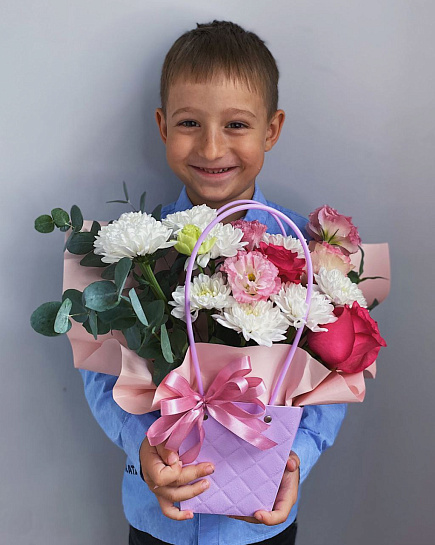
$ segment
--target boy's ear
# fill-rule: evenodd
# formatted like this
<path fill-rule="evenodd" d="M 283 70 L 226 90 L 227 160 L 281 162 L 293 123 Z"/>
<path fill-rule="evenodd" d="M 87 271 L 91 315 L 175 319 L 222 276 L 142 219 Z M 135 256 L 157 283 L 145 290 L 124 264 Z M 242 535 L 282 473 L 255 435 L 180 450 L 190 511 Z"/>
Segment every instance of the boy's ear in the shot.
<path fill-rule="evenodd" d="M 167 136 L 167 127 L 166 122 L 165 115 L 162 109 L 163 108 L 157 108 L 155 113 L 155 117 L 158 127 L 159 127 L 160 135 L 164 143 L 166 144 Z"/>
<path fill-rule="evenodd" d="M 266 135 L 265 146 L 265 151 L 269 151 L 276 143 L 278 141 L 285 118 L 285 112 L 282 110 L 277 110 L 270 120 Z"/>

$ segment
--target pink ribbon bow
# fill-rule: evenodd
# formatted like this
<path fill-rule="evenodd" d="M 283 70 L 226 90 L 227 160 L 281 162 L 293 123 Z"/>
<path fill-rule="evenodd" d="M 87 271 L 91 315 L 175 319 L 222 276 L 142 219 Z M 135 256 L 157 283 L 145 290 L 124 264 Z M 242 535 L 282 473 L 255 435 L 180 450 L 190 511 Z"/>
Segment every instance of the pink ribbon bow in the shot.
<path fill-rule="evenodd" d="M 200 451 L 204 437 L 203 420 L 206 412 L 217 421 L 239 437 L 262 450 L 267 450 L 278 444 L 261 434 L 270 426 L 259 419 L 265 413 L 265 406 L 258 397 L 266 390 L 262 379 L 256 377 L 244 378 L 252 371 L 249 356 L 244 356 L 232 361 L 219 372 L 208 389 L 203 396 L 193 390 L 187 380 L 174 371 L 168 374 L 163 383 L 176 396 L 161 401 L 161 417 L 152 424 L 147 433 L 149 443 L 154 446 L 163 442 L 169 437 L 165 448 L 178 452 L 181 445 L 195 425 L 199 433 L 199 440 L 180 457 L 183 463 L 191 463 L 196 459 Z M 256 407 L 255 415 L 246 411 L 232 402 L 246 402 L 256 405 L 262 409 L 260 413 Z"/>

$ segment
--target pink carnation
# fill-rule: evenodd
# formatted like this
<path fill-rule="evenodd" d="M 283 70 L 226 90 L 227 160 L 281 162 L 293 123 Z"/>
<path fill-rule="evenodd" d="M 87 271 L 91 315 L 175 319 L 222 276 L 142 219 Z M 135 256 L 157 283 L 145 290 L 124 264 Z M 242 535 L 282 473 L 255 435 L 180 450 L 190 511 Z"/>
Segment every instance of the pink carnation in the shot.
<path fill-rule="evenodd" d="M 244 242 L 249 242 L 245 249 L 251 251 L 258 247 L 263 235 L 267 231 L 267 226 L 261 223 L 257 220 L 249 221 L 241 220 L 237 220 L 231 223 L 234 228 L 238 228 L 242 230 L 244 234 L 242 240 Z"/>
<path fill-rule="evenodd" d="M 327 271 L 336 269 L 343 273 L 346 276 L 354 268 L 348 255 L 344 255 L 340 248 L 336 246 L 333 246 L 326 242 L 319 243 L 312 241 L 309 244 L 311 258 L 312 260 L 314 273 L 318 274 L 321 267 L 324 267 Z"/>
<path fill-rule="evenodd" d="M 307 232 L 317 241 L 324 241 L 332 245 L 339 246 L 342 252 L 346 255 L 357 252 L 361 241 L 357 228 L 352 224 L 352 218 L 340 214 L 332 207 L 325 205 L 318 208 L 309 215 L 309 222 L 306 228 Z"/>
<path fill-rule="evenodd" d="M 227 258 L 221 268 L 221 270 L 227 273 L 229 283 L 232 289 L 232 293 L 237 302 L 244 303 L 249 303 L 253 301 L 267 300 L 270 295 L 278 293 L 281 286 L 281 281 L 278 276 L 279 269 L 264 256 L 259 252 L 253 251 L 251 252 L 239 252 L 237 256 Z"/>

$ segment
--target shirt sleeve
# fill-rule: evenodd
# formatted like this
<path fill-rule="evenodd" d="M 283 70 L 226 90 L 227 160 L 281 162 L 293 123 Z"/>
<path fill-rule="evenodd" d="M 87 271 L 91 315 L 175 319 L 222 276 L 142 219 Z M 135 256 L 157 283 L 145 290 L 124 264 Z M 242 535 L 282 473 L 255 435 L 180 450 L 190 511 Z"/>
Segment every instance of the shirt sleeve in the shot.
<path fill-rule="evenodd" d="M 109 438 L 113 442 L 124 451 L 140 475 L 140 466 L 139 451 L 147 430 L 158 417 L 158 411 L 141 415 L 135 415 L 125 412 L 113 399 L 113 388 L 118 376 L 111 375 L 84 370 L 80 370 L 84 384 L 85 395 L 93 415 L 100 426 Z"/>
<path fill-rule="evenodd" d="M 303 412 L 300 425 L 293 444 L 292 449 L 298 456 L 300 460 L 300 483 L 304 481 L 319 458 L 321 453 L 331 446 L 334 442 L 346 413 L 347 409 L 347 404 L 332 404 L 328 405 L 317 405 L 305 406 Z"/>

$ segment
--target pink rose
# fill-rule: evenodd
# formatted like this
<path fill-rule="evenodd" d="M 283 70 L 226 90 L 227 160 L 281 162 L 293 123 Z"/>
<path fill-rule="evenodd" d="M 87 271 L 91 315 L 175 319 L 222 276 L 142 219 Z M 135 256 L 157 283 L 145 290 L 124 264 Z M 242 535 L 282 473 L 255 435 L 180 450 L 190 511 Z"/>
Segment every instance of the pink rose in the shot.
<path fill-rule="evenodd" d="M 278 276 L 278 268 L 259 252 L 255 251 L 249 252 L 240 251 L 237 256 L 226 258 L 220 270 L 227 273 L 228 281 L 231 287 L 233 295 L 237 302 L 244 303 L 248 303 L 261 300 L 267 300 L 269 296 L 278 292 L 281 286 L 281 281 Z"/>
<path fill-rule="evenodd" d="M 315 274 L 318 274 L 321 267 L 324 267 L 327 271 L 336 269 L 343 273 L 346 276 L 354 268 L 348 255 L 344 255 L 340 248 L 336 246 L 333 246 L 326 242 L 319 243 L 312 241 L 309 244 L 310 253 L 313 265 L 313 270 Z"/>
<path fill-rule="evenodd" d="M 328 367 L 348 373 L 355 373 L 363 370 L 371 365 L 375 360 L 381 347 L 387 346 L 385 340 L 380 336 L 377 324 L 370 316 L 368 310 L 362 307 L 355 301 L 352 307 L 337 307 L 333 310 L 338 321 L 326 325 L 328 332 L 308 332 L 307 339 L 309 348 L 318 355 Z"/>
<path fill-rule="evenodd" d="M 325 205 L 318 208 L 309 215 L 309 222 L 306 227 L 307 232 L 317 241 L 324 241 L 332 245 L 339 246 L 345 255 L 348 255 L 357 252 L 359 246 L 361 241 L 357 228 L 352 224 L 352 218 L 340 214 L 330 206 Z"/>
<path fill-rule="evenodd" d="M 289 282 L 299 284 L 301 281 L 301 277 L 304 271 L 305 263 L 305 259 L 298 258 L 298 254 L 281 246 L 260 242 L 260 252 L 267 256 L 268 260 L 274 264 L 279 269 L 279 276 L 284 283 Z"/>
<path fill-rule="evenodd" d="M 235 221 L 230 223 L 234 228 L 238 228 L 242 230 L 244 234 L 242 240 L 244 242 L 248 242 L 248 244 L 245 248 L 250 251 L 251 251 L 258 247 L 263 235 L 267 230 L 267 226 L 261 223 L 257 220 L 250 221 L 240 220 Z"/>

